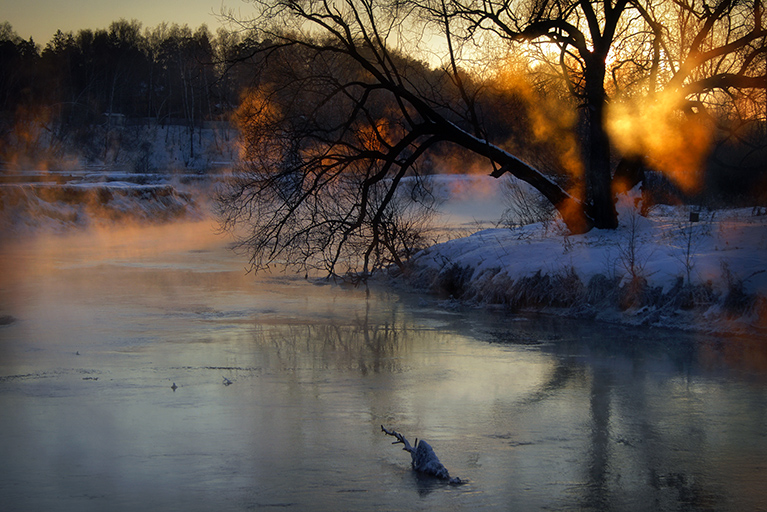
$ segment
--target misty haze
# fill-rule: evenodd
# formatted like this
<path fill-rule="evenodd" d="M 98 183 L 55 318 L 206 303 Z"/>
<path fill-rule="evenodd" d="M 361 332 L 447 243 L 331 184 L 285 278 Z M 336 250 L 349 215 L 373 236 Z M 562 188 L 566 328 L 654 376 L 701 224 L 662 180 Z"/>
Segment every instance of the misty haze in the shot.
<path fill-rule="evenodd" d="M 767 175 L 767 39 L 762 2 L 613 1 L 425 2 L 264 0 L 223 12 L 209 26 L 145 25 L 136 19 L 52 34 L 48 42 L 26 39 L 0 18 L 0 505 L 2 511 L 264 510 L 767 510 Z"/>

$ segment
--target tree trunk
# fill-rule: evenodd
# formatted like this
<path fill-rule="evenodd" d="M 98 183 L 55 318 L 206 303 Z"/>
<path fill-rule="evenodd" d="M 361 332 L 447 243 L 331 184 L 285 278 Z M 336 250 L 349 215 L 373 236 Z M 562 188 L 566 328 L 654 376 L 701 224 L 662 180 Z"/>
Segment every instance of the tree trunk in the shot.
<path fill-rule="evenodd" d="M 543 195 L 561 214 L 567 226 L 573 234 L 583 233 L 595 226 L 583 202 L 568 193 L 556 183 L 536 169 L 511 154 L 504 151 L 498 147 L 490 144 L 449 123 L 445 123 L 436 133 L 446 140 L 454 143 L 479 155 L 485 156 L 492 161 L 500 164 L 500 168 L 492 172 L 490 176 L 498 178 L 507 172 L 531 185 Z"/>
<path fill-rule="evenodd" d="M 594 227 L 602 229 L 614 229 L 618 226 L 617 213 L 615 208 L 613 195 L 610 156 L 610 144 L 605 127 L 605 116 L 606 94 L 604 87 L 604 78 L 605 74 L 604 59 L 595 54 L 593 63 L 589 63 L 586 73 L 586 114 L 588 126 L 587 155 L 587 160 L 585 168 L 585 194 L 584 201 L 588 216 L 593 220 Z"/>

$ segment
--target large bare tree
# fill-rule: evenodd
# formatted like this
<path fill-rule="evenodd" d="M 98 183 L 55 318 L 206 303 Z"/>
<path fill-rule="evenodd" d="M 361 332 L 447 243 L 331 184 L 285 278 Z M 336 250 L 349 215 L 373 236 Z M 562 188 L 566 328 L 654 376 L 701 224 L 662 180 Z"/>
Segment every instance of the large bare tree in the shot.
<path fill-rule="evenodd" d="M 625 156 L 641 161 L 647 148 L 642 144 L 624 144 L 618 153 L 608 127 L 607 110 L 611 103 L 635 101 L 639 96 L 652 103 L 661 93 L 676 92 L 673 107 L 691 117 L 711 115 L 711 104 L 747 98 L 765 101 L 765 36 L 761 1 L 637 0 L 256 0 L 253 19 L 238 19 L 256 42 L 245 57 L 270 69 L 244 101 L 239 117 L 247 147 L 245 164 L 221 198 L 226 221 L 249 228 L 242 242 L 252 250 L 255 269 L 275 262 L 304 264 L 318 255 L 329 271 L 353 254 L 363 255 L 365 271 L 382 251 L 395 256 L 400 250 L 389 232 L 396 222 L 398 190 L 419 175 L 419 166 L 449 145 L 485 160 L 493 177 L 507 172 L 533 186 L 555 206 L 572 232 L 617 227 L 613 185 L 616 157 Z M 503 56 L 522 45 L 526 53 L 537 55 L 527 69 L 555 77 L 552 82 L 580 114 L 586 129 L 579 143 L 582 174 L 561 180 L 521 159 L 507 133 L 498 133 L 498 115 L 516 116 L 514 111 L 498 112 L 488 100 L 490 89 L 475 64 L 477 54 Z M 758 90 L 756 96 L 743 96 L 740 91 Z"/>
<path fill-rule="evenodd" d="M 765 40 L 767 32 L 762 24 L 763 6 L 761 1 L 708 0 L 535 0 L 518 2 L 506 0 L 453 0 L 447 5 L 440 0 L 432 15 L 452 22 L 455 31 L 461 30 L 465 39 L 538 45 L 537 58 L 557 74 L 583 113 L 587 128 L 583 141 L 585 186 L 584 207 L 596 227 L 615 227 L 617 223 L 613 202 L 613 143 L 608 134 L 608 104 L 630 97 L 641 108 L 651 108 L 662 94 L 666 114 L 672 115 L 674 107 L 691 115 L 713 115 L 706 106 L 724 94 L 731 96 L 755 89 L 762 91 L 759 97 L 763 105 L 767 79 L 765 64 Z M 679 168 L 676 178 L 684 181 L 686 177 L 677 175 L 695 171 Z M 639 142 L 634 153 L 649 150 Z M 637 95 L 646 100 L 637 103 Z"/>

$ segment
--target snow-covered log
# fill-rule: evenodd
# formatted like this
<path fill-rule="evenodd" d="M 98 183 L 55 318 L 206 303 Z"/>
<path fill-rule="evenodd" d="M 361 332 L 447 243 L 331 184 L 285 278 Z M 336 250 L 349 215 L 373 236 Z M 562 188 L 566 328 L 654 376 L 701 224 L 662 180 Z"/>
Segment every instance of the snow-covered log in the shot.
<path fill-rule="evenodd" d="M 447 481 L 451 484 L 459 484 L 463 483 L 461 479 L 457 477 L 450 477 L 449 472 L 439 460 L 431 446 L 426 441 L 416 439 L 415 447 L 401 434 L 393 430 L 387 430 L 382 424 L 381 428 L 384 433 L 398 439 L 391 444 L 403 444 L 403 450 L 410 453 L 412 468 L 416 471 L 424 473 Z"/>

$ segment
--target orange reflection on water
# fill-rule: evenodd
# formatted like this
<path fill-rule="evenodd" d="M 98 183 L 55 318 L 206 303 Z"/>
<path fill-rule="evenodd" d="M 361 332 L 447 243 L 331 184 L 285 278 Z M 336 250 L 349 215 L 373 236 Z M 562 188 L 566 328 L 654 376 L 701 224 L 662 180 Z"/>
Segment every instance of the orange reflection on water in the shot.
<path fill-rule="evenodd" d="M 767 344 L 764 340 L 745 335 L 733 334 L 729 335 L 723 335 L 710 343 L 701 343 L 698 358 L 702 367 L 711 370 L 723 368 L 743 373 L 760 381 L 767 381 Z M 762 329 L 767 328 L 764 315 L 757 321 Z"/>

